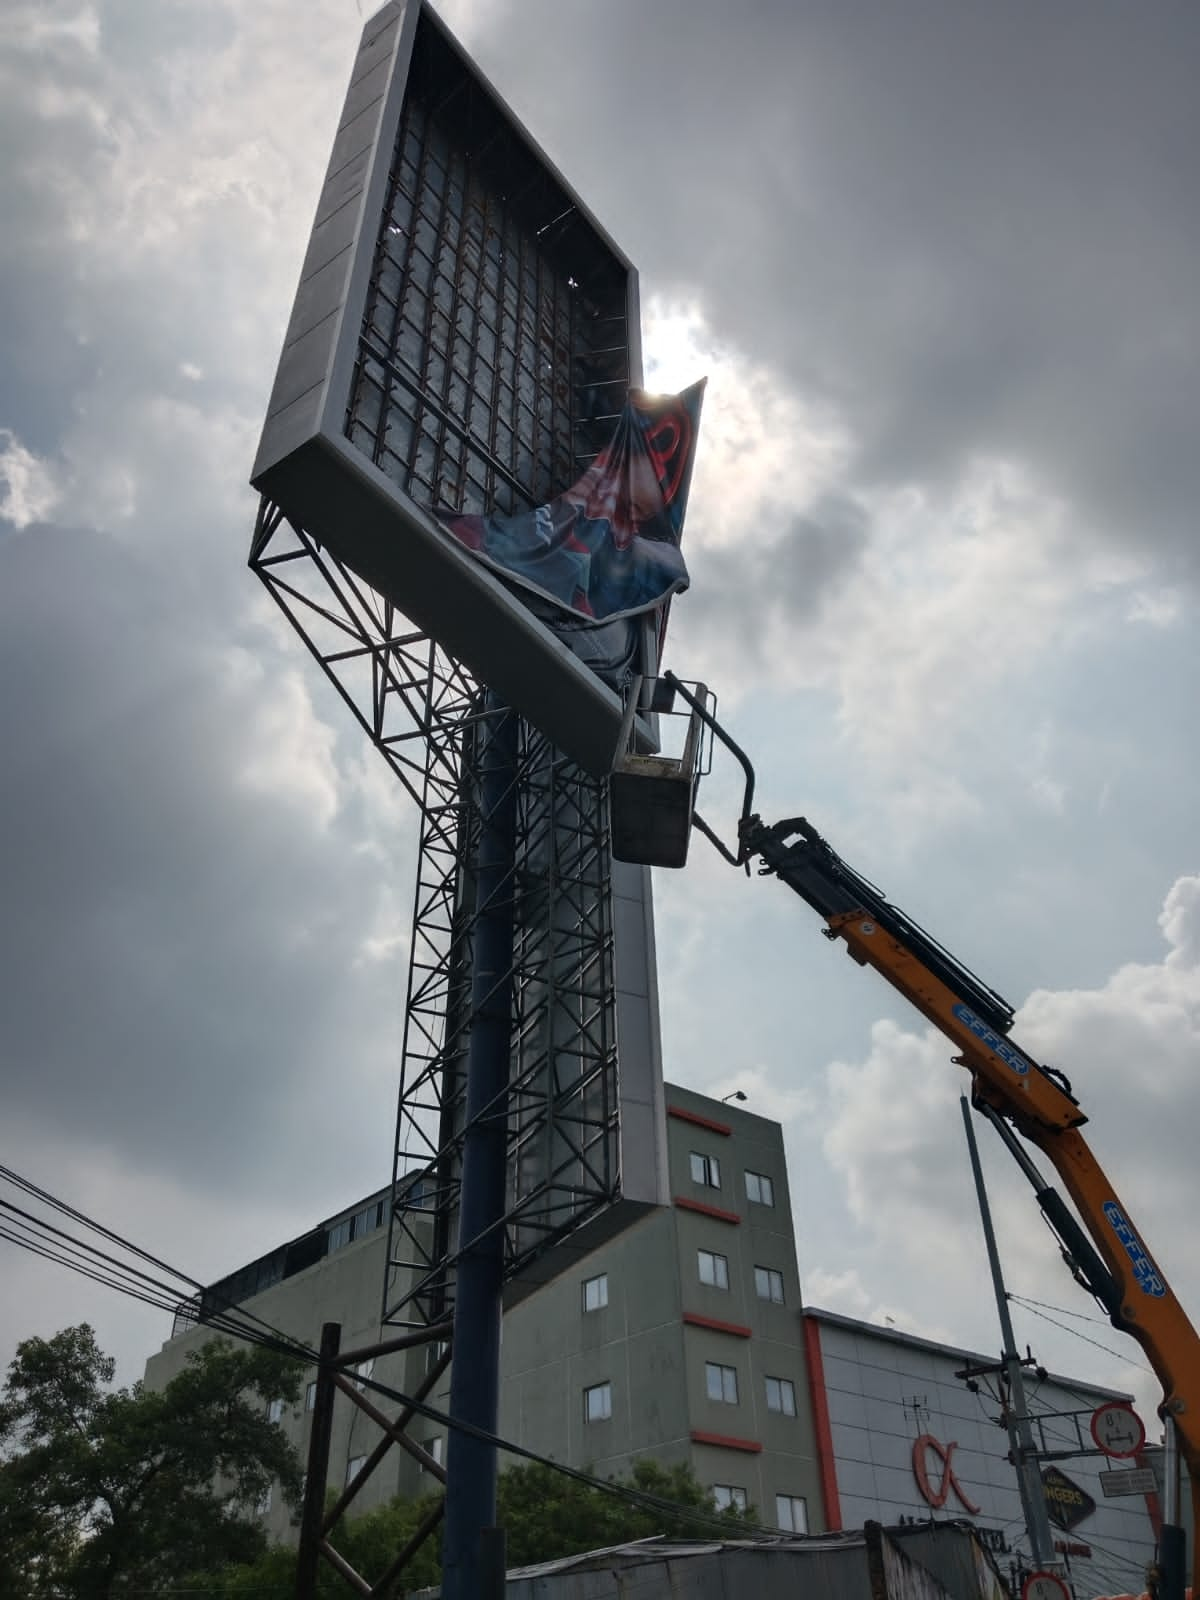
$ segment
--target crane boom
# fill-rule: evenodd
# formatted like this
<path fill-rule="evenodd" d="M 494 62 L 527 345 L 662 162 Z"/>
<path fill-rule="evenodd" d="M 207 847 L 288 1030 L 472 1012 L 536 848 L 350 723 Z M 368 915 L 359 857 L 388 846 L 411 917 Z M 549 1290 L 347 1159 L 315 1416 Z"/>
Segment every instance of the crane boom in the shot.
<path fill-rule="evenodd" d="M 1033 1183 L 1037 1198 L 1075 1274 L 1102 1304 L 1115 1326 L 1131 1335 L 1142 1347 L 1163 1387 L 1162 1415 L 1172 1418 L 1192 1484 L 1194 1593 L 1200 1594 L 1200 1337 L 1080 1130 L 1087 1119 L 1063 1075 L 1039 1062 L 1010 1038 L 1014 1008 L 843 860 L 803 816 L 768 824 L 751 810 L 755 776 L 748 758 L 707 709 L 705 690 L 698 698 L 670 672 L 664 678 L 740 762 L 747 777 L 737 847 L 731 851 L 696 812 L 692 820 L 729 861 L 780 879 L 824 919 L 827 938 L 842 942 L 855 962 L 873 968 L 956 1046 L 955 1061 L 971 1073 L 975 1103 L 998 1127 Z M 1055 1190 L 1041 1181 L 1013 1133 L 1013 1129 L 1046 1157 L 1058 1174 L 1082 1222 L 1082 1227 Z"/>

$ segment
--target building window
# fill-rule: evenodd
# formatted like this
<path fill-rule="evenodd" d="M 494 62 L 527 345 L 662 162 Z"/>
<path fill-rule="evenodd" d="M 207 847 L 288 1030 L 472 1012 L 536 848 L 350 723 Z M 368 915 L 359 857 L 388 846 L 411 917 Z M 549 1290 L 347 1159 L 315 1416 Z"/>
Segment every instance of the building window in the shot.
<path fill-rule="evenodd" d="M 745 1174 L 746 1195 L 749 1202 L 774 1207 L 773 1181 L 769 1176 L 752 1172 L 747 1170 Z"/>
<path fill-rule="evenodd" d="M 314 1410 L 317 1390 L 317 1385 L 316 1380 L 308 1383 L 305 1396 L 305 1411 L 310 1412 Z"/>
<path fill-rule="evenodd" d="M 768 1376 L 765 1378 L 767 1405 L 768 1411 L 776 1412 L 791 1417 L 796 1417 L 796 1401 L 794 1383 L 790 1380 Z"/>
<path fill-rule="evenodd" d="M 611 1382 L 607 1381 L 584 1389 L 584 1407 L 585 1421 L 589 1423 L 610 1419 L 612 1415 L 612 1389 Z"/>
<path fill-rule="evenodd" d="M 808 1533 L 807 1522 L 806 1500 L 802 1497 L 783 1494 L 776 1494 L 776 1518 L 778 1528 L 782 1531 L 798 1534 Z"/>
<path fill-rule="evenodd" d="M 597 1311 L 607 1306 L 608 1302 L 607 1274 L 603 1273 L 587 1279 L 583 1281 L 583 1304 L 585 1313 Z"/>
<path fill-rule="evenodd" d="M 374 1201 L 350 1217 L 342 1219 L 331 1227 L 328 1232 L 327 1253 L 331 1253 L 344 1247 L 352 1241 L 365 1237 L 379 1228 L 383 1221 L 383 1201 Z"/>
<path fill-rule="evenodd" d="M 784 1301 L 784 1288 L 782 1274 L 774 1269 L 769 1269 L 755 1265 L 754 1269 L 755 1289 L 758 1298 L 782 1305 Z"/>
<path fill-rule="evenodd" d="M 282 1415 L 284 1402 L 281 1398 L 274 1398 L 269 1402 L 267 1412 L 269 1423 L 276 1424 L 280 1421 Z"/>
<path fill-rule="evenodd" d="M 743 1487 L 728 1485 L 714 1484 L 711 1489 L 718 1509 L 723 1511 L 731 1508 L 743 1513 L 747 1511 L 748 1505 L 747 1490 Z"/>
<path fill-rule="evenodd" d="M 367 1457 L 363 1454 L 349 1459 L 346 1470 L 345 1483 L 347 1487 L 357 1475 L 365 1463 Z"/>
<path fill-rule="evenodd" d="M 352 1370 L 355 1375 L 354 1387 L 361 1393 L 364 1388 L 364 1380 L 372 1379 L 375 1363 L 375 1358 L 371 1357 L 355 1365 Z"/>
<path fill-rule="evenodd" d="M 705 1363 L 707 1396 L 710 1400 L 733 1404 L 738 1404 L 737 1372 L 735 1368 L 715 1363 Z"/>
<path fill-rule="evenodd" d="M 690 1168 L 692 1181 L 697 1184 L 717 1189 L 721 1186 L 719 1161 L 716 1157 L 695 1152 L 690 1152 Z"/>
<path fill-rule="evenodd" d="M 270 1512 L 273 1499 L 273 1484 L 269 1484 L 263 1494 L 258 1501 L 255 1508 L 256 1514 L 260 1516 L 265 1516 Z"/>
<path fill-rule="evenodd" d="M 447 1353 L 449 1346 L 447 1341 L 433 1341 L 426 1346 L 425 1361 L 425 1368 L 427 1373 L 432 1372 Z"/>
<path fill-rule="evenodd" d="M 423 1448 L 437 1466 L 443 1465 L 445 1443 L 444 1436 L 439 1435 L 426 1439 L 423 1443 Z M 421 1470 L 425 1470 L 422 1466 Z"/>
<path fill-rule="evenodd" d="M 729 1288 L 728 1267 L 728 1259 L 723 1255 L 703 1250 L 697 1252 L 699 1278 L 701 1283 L 725 1290 Z"/>

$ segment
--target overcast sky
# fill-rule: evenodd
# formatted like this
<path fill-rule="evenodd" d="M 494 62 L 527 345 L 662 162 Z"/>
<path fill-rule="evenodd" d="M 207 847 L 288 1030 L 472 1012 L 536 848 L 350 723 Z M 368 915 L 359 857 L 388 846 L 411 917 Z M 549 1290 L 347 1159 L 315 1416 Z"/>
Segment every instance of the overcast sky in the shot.
<path fill-rule="evenodd" d="M 1016 1038 L 1067 1072 L 1092 1119 L 1093 1143 L 1191 1314 L 1200 1315 L 1195 1131 L 1200 1122 L 1200 856 L 1196 732 L 1200 377 L 1197 14 L 1187 6 L 838 0 L 732 6 L 724 0 L 446 0 L 443 14 L 641 271 L 647 379 L 663 389 L 710 377 L 685 541 L 694 588 L 674 605 L 669 665 L 716 687 L 729 725 L 757 761 L 766 815 L 806 813 L 850 860 L 1022 1009 Z M 246 480 L 362 16 L 355 0 L 266 0 L 10 0 L 0 21 L 0 592 L 3 1160 L 203 1279 L 215 1278 L 387 1180 L 415 836 L 412 811 L 244 567 L 255 503 Z M 667 1076 L 785 1121 L 805 1296 L 812 1303 L 988 1350 L 997 1343 L 947 1046 L 836 948 L 784 887 L 731 873 L 699 839 L 688 871 L 655 880 Z M 984 1146 L 1012 1290 L 1060 1311 L 1017 1311 L 1018 1338 L 1055 1369 L 1154 1394 L 1138 1349 L 1092 1316 L 994 1138 Z M 170 1330 L 166 1319 L 3 1245 L 0 1362 L 20 1338 L 88 1317 L 129 1380 Z M 716 774 L 702 801 L 714 820 L 731 815 L 733 775 Z"/>

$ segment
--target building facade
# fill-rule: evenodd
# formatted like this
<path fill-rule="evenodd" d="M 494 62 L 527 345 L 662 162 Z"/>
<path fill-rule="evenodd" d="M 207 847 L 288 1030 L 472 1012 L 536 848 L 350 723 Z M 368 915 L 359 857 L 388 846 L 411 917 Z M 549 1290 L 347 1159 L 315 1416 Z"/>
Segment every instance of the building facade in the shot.
<path fill-rule="evenodd" d="M 503 1331 L 500 1434 L 548 1457 L 617 1476 L 641 1456 L 688 1463 L 721 1501 L 754 1508 L 760 1521 L 800 1534 L 824 1526 L 817 1441 L 802 1340 L 800 1288 L 781 1127 L 770 1120 L 668 1084 L 666 1091 L 670 1205 L 655 1210 L 507 1309 Z M 382 1191 L 211 1285 L 198 1307 L 182 1307 L 170 1339 L 146 1366 L 147 1385 L 161 1387 L 184 1366 L 187 1351 L 211 1336 L 204 1314 L 233 1305 L 316 1349 L 324 1322 L 340 1322 L 343 1350 L 377 1343 L 386 1257 L 386 1191 Z M 380 1436 L 372 1423 L 340 1399 L 335 1412 L 329 1483 L 339 1488 L 353 1476 Z M 393 1450 L 354 1503 L 356 1511 L 433 1488 L 429 1475 L 401 1450 Z M 370 1377 L 410 1394 L 425 1375 L 429 1346 L 381 1357 Z M 300 1405 L 279 1408 L 278 1420 L 302 1453 L 307 1447 L 314 1390 L 311 1375 Z M 296 1537 L 287 1509 L 276 1502 L 263 1511 L 273 1538 Z M 445 1459 L 444 1428 L 417 1426 L 413 1437 L 437 1460 Z M 445 1409 L 449 1375 L 428 1402 Z"/>
<path fill-rule="evenodd" d="M 778 1123 L 676 1086 L 666 1085 L 669 1200 L 510 1306 L 504 1318 L 500 1434 L 541 1455 L 606 1476 L 623 1474 L 640 1457 L 687 1463 L 722 1503 L 750 1507 L 760 1523 L 798 1534 L 957 1520 L 970 1521 L 1002 1570 L 1025 1564 L 1027 1541 L 993 1378 L 972 1391 L 955 1373 L 989 1358 L 803 1305 L 782 1132 Z M 211 1335 L 204 1314 L 235 1305 L 315 1349 L 325 1321 L 341 1323 L 343 1351 L 380 1341 L 388 1192 L 383 1190 L 220 1281 L 178 1317 L 172 1336 L 146 1367 L 146 1383 L 158 1388 L 183 1366 L 187 1351 Z M 1139 1590 L 1156 1538 L 1157 1497 L 1106 1498 L 1099 1473 L 1117 1465 L 1096 1452 L 1087 1425 L 1094 1407 L 1122 1395 L 1049 1375 L 1031 1381 L 1036 1443 L 1049 1455 L 1049 1497 L 1077 1599 Z M 339 1489 L 354 1476 L 381 1436 L 371 1420 L 340 1396 L 335 1408 L 329 1482 Z M 392 1449 L 355 1501 L 354 1512 L 433 1489 L 431 1475 L 402 1450 Z M 411 1395 L 427 1374 L 431 1345 L 380 1357 L 368 1377 Z M 278 1420 L 303 1455 L 308 1445 L 315 1372 L 296 1407 L 278 1406 Z M 294 1540 L 297 1528 L 279 1499 L 261 1509 L 273 1539 Z M 416 1423 L 410 1434 L 436 1462 L 445 1460 L 445 1427 Z M 448 1373 L 428 1402 L 442 1412 L 448 1404 Z M 373 1393 L 372 1400 L 391 1416 L 401 1408 Z"/>
<path fill-rule="evenodd" d="M 1028 1545 L 996 1376 L 977 1376 L 973 1389 L 956 1373 L 993 1364 L 995 1359 L 816 1309 L 805 1312 L 805 1343 L 813 1378 L 814 1409 L 824 1471 L 825 1514 L 829 1528 L 858 1528 L 871 1519 L 890 1524 L 955 1518 L 969 1520 L 1002 1569 L 1028 1566 Z M 1135 1463 L 1108 1459 L 1094 1446 L 1089 1420 L 1098 1406 L 1130 1397 L 1068 1378 L 1029 1373 L 1028 1397 L 1054 1538 L 1078 1599 L 1142 1590 L 1160 1521 L 1158 1493 L 1106 1497 L 1100 1475 Z"/>

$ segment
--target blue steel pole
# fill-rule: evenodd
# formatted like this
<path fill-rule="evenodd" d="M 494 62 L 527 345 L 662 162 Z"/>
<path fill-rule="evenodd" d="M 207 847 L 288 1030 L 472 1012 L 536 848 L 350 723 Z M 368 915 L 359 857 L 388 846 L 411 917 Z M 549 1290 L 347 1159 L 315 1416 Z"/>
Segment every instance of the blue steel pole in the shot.
<path fill-rule="evenodd" d="M 465 1121 L 459 1213 L 459 1238 L 466 1246 L 457 1264 L 449 1416 L 495 1434 L 498 1422 L 506 1175 L 506 1099 L 511 1049 L 515 855 L 517 828 L 517 716 L 488 690 L 480 760 L 480 832 L 476 865 L 476 912 L 473 953 L 472 1019 L 468 1046 Z M 494 1446 L 451 1427 L 448 1438 L 442 1593 L 445 1600 L 490 1600 L 493 1537 L 485 1546 L 485 1533 L 496 1521 L 497 1450 Z M 503 1561 L 498 1592 L 503 1593 Z"/>

